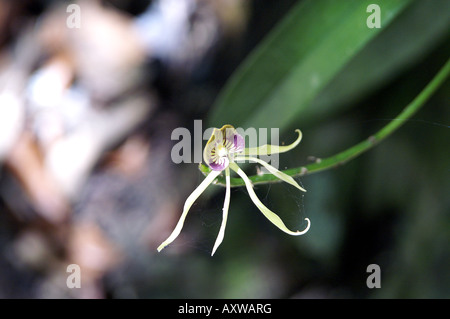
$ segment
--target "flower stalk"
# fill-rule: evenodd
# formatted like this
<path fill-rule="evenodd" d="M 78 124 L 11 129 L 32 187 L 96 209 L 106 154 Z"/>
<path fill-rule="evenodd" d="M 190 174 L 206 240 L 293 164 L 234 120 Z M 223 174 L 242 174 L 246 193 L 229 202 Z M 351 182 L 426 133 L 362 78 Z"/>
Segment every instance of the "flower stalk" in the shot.
<path fill-rule="evenodd" d="M 450 58 L 435 76 L 419 94 L 399 113 L 397 117 L 392 120 L 385 126 L 373 135 L 353 146 L 332 156 L 328 157 L 307 165 L 281 171 L 281 173 L 294 178 L 308 175 L 341 166 L 369 150 L 388 137 L 398 129 L 419 110 L 424 106 L 429 99 L 444 82 L 450 74 Z M 255 185 L 260 184 L 278 183 L 280 181 L 277 176 L 270 174 L 258 175 L 248 176 L 251 183 Z M 230 180 L 231 187 L 240 187 L 245 186 L 245 181 L 241 178 L 237 177 Z M 206 175 L 210 171 L 208 167 L 200 162 L 199 168 L 202 173 Z M 225 186 L 225 181 L 220 175 L 216 181 L 217 185 Z"/>

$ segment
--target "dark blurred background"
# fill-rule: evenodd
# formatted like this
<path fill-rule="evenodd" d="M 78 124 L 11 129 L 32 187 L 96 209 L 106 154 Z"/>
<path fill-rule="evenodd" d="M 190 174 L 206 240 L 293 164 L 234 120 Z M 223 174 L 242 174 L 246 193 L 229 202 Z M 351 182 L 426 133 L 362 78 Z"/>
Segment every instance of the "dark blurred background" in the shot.
<path fill-rule="evenodd" d="M 224 191 L 218 186 L 203 195 L 192 208 L 183 230 L 174 243 L 158 254 L 156 249 L 172 230 L 180 215 L 185 199 L 204 178 L 195 164 L 174 164 L 170 157 L 172 147 L 171 132 L 179 126 L 193 130 L 194 119 L 206 119 L 219 92 L 242 61 L 297 1 L 201 0 L 132 1 L 128 0 L 90 1 L 0 0 L 0 298 L 450 298 L 450 255 L 449 84 L 448 80 L 413 119 L 375 148 L 339 168 L 304 177 L 300 182 L 309 192 L 302 194 L 282 183 L 255 187 L 262 201 L 281 216 L 288 225 L 296 225 L 308 216 L 313 227 L 305 236 L 290 237 L 273 227 L 257 210 L 242 187 L 233 189 L 225 239 L 213 258 L 209 257 L 220 225 Z M 448 29 L 412 58 L 375 87 L 346 102 L 334 112 L 321 114 L 300 128 L 305 138 L 293 153 L 280 156 L 281 168 L 304 165 L 312 157 L 327 157 L 355 144 L 391 121 L 426 85 L 450 56 L 450 33 Z M 328 88 L 328 93 L 357 84 L 358 79 L 345 76 L 365 64 L 364 74 L 376 69 L 355 58 Z M 366 284 L 368 264 L 378 264 L 381 269 L 381 289 L 369 289 Z M 66 285 L 68 264 L 81 266 L 81 289 L 69 289 Z M 73 12 L 65 11 L 72 2 L 81 7 L 81 28 L 67 28 L 66 21 Z M 364 49 L 374 55 L 387 49 L 374 43 Z M 403 37 L 401 29 L 392 35 L 394 40 Z M 281 136 L 289 141 L 293 134 Z"/>

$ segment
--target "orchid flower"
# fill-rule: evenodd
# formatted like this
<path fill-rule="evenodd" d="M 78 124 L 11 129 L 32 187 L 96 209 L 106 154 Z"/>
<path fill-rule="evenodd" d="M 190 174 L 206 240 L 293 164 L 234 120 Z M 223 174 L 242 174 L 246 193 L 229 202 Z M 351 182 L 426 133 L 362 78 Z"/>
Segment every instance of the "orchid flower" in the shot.
<path fill-rule="evenodd" d="M 236 129 L 230 125 L 225 125 L 220 129 L 214 128 L 213 132 L 204 149 L 203 156 L 206 163 L 212 170 L 187 199 L 184 205 L 182 214 L 175 228 L 171 234 L 156 250 L 160 251 L 175 240 L 180 233 L 189 210 L 195 201 L 216 178 L 223 172 L 225 172 L 226 188 L 221 227 L 213 248 L 211 257 L 223 241 L 227 219 L 230 200 L 230 168 L 235 172 L 244 180 L 249 196 L 257 207 L 263 214 L 270 221 L 281 230 L 288 234 L 296 236 L 305 234 L 310 229 L 310 219 L 304 218 L 308 223 L 307 227 L 302 231 L 292 231 L 287 228 L 279 216 L 266 207 L 259 199 L 253 189 L 253 185 L 248 177 L 240 167 L 236 163 L 236 161 L 249 161 L 257 163 L 263 166 L 272 174 L 302 191 L 307 192 L 292 177 L 280 171 L 271 165 L 260 159 L 248 155 L 266 155 L 286 152 L 294 148 L 300 143 L 302 136 L 301 131 L 297 129 L 298 136 L 295 142 L 287 146 L 269 145 L 266 144 L 259 147 L 245 148 L 245 141 L 243 137 L 237 133 Z"/>

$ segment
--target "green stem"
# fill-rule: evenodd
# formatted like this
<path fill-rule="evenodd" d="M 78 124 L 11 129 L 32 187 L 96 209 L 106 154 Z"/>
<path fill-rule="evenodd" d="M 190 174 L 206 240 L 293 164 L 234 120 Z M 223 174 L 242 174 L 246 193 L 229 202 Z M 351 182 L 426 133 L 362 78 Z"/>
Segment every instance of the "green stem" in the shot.
<path fill-rule="evenodd" d="M 389 136 L 400 127 L 419 110 L 434 93 L 446 79 L 450 72 L 450 58 L 443 67 L 413 101 L 409 103 L 395 119 L 391 121 L 379 131 L 365 140 L 337 154 L 308 165 L 285 170 L 281 172 L 293 177 L 299 177 L 337 167 L 343 164 L 367 151 Z M 278 178 L 271 174 L 248 176 L 253 184 L 263 184 L 281 182 Z M 245 182 L 240 178 L 231 178 L 231 187 L 236 187 L 245 186 Z M 219 176 L 216 181 L 216 184 L 226 186 L 224 176 Z M 204 164 L 200 164 L 199 168 L 206 176 L 210 170 Z"/>

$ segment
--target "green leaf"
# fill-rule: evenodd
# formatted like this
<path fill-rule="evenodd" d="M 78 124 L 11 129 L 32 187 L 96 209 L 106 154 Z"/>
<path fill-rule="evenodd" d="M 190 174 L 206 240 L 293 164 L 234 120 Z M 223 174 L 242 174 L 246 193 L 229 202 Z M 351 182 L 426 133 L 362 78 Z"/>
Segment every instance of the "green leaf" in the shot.
<path fill-rule="evenodd" d="M 232 123 L 236 127 L 285 127 L 293 122 L 320 92 L 368 42 L 379 34 L 412 0 L 380 0 L 376 2 L 381 8 L 381 28 L 370 29 L 366 22 L 369 15 L 366 11 L 372 0 L 350 1 L 322 0 L 305 0 L 295 5 L 281 22 L 250 55 L 234 74 L 219 96 L 207 120 L 209 125 L 219 127 L 224 123 Z"/>
<path fill-rule="evenodd" d="M 387 28 L 383 28 L 382 32 L 365 46 L 330 82 L 301 114 L 301 122 L 312 121 L 323 119 L 343 110 L 353 106 L 361 99 L 392 80 L 399 74 L 425 56 L 443 42 L 448 40 L 450 33 L 450 0 L 434 0 L 432 1 L 413 1 Z"/>

